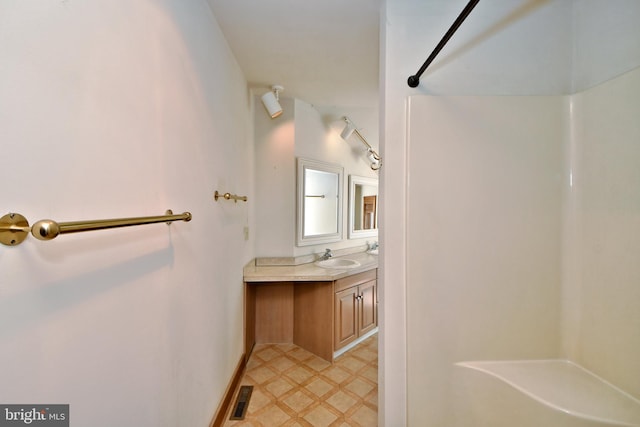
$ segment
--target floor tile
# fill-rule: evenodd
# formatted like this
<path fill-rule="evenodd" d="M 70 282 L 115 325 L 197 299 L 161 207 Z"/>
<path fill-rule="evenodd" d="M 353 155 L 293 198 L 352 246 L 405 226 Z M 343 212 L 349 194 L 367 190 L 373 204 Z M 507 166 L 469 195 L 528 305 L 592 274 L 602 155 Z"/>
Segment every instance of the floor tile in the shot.
<path fill-rule="evenodd" d="M 277 398 L 289 391 L 295 387 L 291 382 L 281 377 L 279 377 L 265 386 L 265 389 L 269 391 L 273 396 Z"/>
<path fill-rule="evenodd" d="M 368 393 L 374 389 L 375 385 L 366 380 L 360 378 L 356 378 L 344 387 L 346 389 L 357 395 L 361 398 L 365 398 L 368 394 Z"/>
<path fill-rule="evenodd" d="M 283 401 L 287 406 L 298 413 L 309 407 L 315 401 L 300 390 L 293 394 L 288 397 L 284 398 Z"/>
<path fill-rule="evenodd" d="M 362 405 L 353 415 L 353 418 L 357 423 L 363 427 L 373 427 L 377 426 L 377 412 L 366 406 Z"/>
<path fill-rule="evenodd" d="M 286 376 L 297 383 L 300 384 L 304 382 L 310 378 L 314 376 L 314 372 L 307 368 L 303 366 L 296 366 L 285 373 Z"/>
<path fill-rule="evenodd" d="M 258 348 L 255 352 L 256 356 L 265 361 L 269 361 L 276 357 L 280 355 L 281 353 L 277 351 L 276 350 L 273 346 L 269 345 L 266 345 L 268 346 L 262 348 Z"/>
<path fill-rule="evenodd" d="M 323 406 L 317 406 L 314 410 L 307 414 L 304 418 L 315 427 L 327 427 L 333 423 L 334 421 L 338 419 L 338 416 Z"/>
<path fill-rule="evenodd" d="M 344 382 L 348 379 L 352 377 L 352 374 L 339 367 L 335 365 L 322 372 L 321 376 L 322 376 L 338 384 L 342 384 Z"/>
<path fill-rule="evenodd" d="M 344 359 L 336 362 L 339 366 L 350 371 L 350 372 L 355 373 L 367 365 L 367 363 L 360 360 L 355 357 L 350 356 L 345 354 L 343 357 Z"/>
<path fill-rule="evenodd" d="M 263 425 L 270 426 L 280 426 L 282 425 L 291 418 L 290 416 L 277 406 L 271 406 L 261 413 L 260 420 Z"/>
<path fill-rule="evenodd" d="M 330 391 L 335 388 L 334 386 L 325 381 L 320 378 L 314 378 L 305 388 L 316 395 L 317 397 L 321 398 Z"/>
<path fill-rule="evenodd" d="M 343 413 L 347 413 L 358 401 L 357 399 L 352 397 L 344 392 L 345 391 L 340 390 L 325 401 L 334 407 L 334 408 Z"/>
<path fill-rule="evenodd" d="M 228 414 L 224 427 L 375 427 L 377 423 L 378 392 L 377 381 L 377 351 L 378 341 L 376 334 L 339 357 L 332 364 L 293 344 L 259 344 L 255 346 L 240 385 L 253 385 L 254 388 L 244 420 L 228 420 Z"/>
<path fill-rule="evenodd" d="M 279 372 L 282 372 L 290 368 L 296 364 L 296 362 L 291 360 L 291 359 L 283 355 L 269 361 L 268 365 L 273 368 Z"/>
<path fill-rule="evenodd" d="M 247 375 L 258 384 L 262 384 L 271 379 L 277 376 L 277 373 L 268 367 L 263 365 L 257 368 L 247 371 Z"/>
<path fill-rule="evenodd" d="M 305 366 L 309 367 L 318 372 L 319 372 L 331 366 L 331 363 L 318 357 L 314 357 L 314 358 L 309 359 L 304 362 Z"/>

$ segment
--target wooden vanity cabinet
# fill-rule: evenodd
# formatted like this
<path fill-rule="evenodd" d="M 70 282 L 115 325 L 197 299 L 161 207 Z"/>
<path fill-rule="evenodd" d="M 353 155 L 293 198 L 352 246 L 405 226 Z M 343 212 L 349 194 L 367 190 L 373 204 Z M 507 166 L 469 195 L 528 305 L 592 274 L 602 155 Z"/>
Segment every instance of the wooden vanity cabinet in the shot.
<path fill-rule="evenodd" d="M 245 357 L 249 357 L 255 343 L 284 343 L 291 342 L 329 361 L 333 361 L 334 352 L 347 345 L 373 329 L 377 326 L 377 269 L 374 269 L 333 281 L 245 282 Z"/>
<path fill-rule="evenodd" d="M 377 284 L 376 269 L 361 273 L 335 281 L 334 314 L 334 350 L 338 350 L 366 334 L 377 326 Z"/>

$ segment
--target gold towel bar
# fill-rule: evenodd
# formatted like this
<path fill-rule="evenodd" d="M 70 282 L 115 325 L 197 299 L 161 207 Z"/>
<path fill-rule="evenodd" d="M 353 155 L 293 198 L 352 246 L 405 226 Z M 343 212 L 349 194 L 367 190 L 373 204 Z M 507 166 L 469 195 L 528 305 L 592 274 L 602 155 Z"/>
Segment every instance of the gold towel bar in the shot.
<path fill-rule="evenodd" d="M 226 193 L 223 194 L 219 193 L 216 189 L 214 196 L 215 201 L 217 201 L 221 197 L 225 199 L 226 200 L 234 200 L 235 204 L 239 200 L 246 202 L 248 200 L 247 196 L 239 196 L 234 194 Z"/>
<path fill-rule="evenodd" d="M 186 212 L 174 215 L 171 210 L 167 210 L 165 215 L 157 216 L 111 219 L 68 222 L 58 223 L 52 220 L 43 220 L 36 222 L 31 228 L 25 216 L 15 213 L 10 213 L 0 218 L 0 243 L 10 246 L 19 244 L 26 239 L 29 232 L 36 238 L 40 240 L 50 240 L 61 234 L 65 234 L 122 227 L 165 222 L 169 225 L 173 221 L 181 220 L 187 222 L 192 219 L 191 213 Z"/>

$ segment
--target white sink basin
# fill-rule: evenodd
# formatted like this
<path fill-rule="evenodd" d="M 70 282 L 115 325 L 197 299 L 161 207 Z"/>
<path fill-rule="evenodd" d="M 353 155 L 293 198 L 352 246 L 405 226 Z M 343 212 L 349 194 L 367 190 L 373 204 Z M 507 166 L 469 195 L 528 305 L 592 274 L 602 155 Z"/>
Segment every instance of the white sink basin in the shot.
<path fill-rule="evenodd" d="M 334 258 L 336 259 L 329 259 L 316 262 L 315 264 L 320 267 L 324 268 L 328 268 L 345 269 L 354 268 L 360 266 L 359 262 L 354 260 L 348 259 Z"/>

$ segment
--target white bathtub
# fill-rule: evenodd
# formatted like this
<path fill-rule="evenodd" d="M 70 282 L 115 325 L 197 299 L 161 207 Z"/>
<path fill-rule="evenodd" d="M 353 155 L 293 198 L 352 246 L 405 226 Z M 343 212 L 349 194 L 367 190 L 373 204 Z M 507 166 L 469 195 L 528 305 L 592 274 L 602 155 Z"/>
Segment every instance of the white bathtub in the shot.
<path fill-rule="evenodd" d="M 498 361 L 464 362 L 455 364 L 452 380 L 454 425 L 460 427 L 568 427 L 640 426 L 640 401 L 614 387 L 580 366 L 565 360 L 536 360 L 532 361 Z"/>

